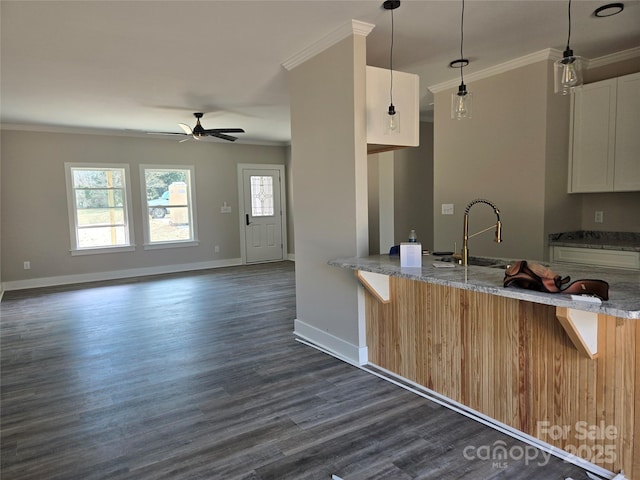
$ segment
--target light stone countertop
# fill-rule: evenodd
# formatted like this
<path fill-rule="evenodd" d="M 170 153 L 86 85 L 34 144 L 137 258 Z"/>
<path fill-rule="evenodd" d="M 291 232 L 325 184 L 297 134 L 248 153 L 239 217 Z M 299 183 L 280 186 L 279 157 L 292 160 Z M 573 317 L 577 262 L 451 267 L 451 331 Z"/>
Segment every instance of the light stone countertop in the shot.
<path fill-rule="evenodd" d="M 542 304 L 565 307 L 631 319 L 640 319 L 640 271 L 587 266 L 543 263 L 558 275 L 571 277 L 571 281 L 582 279 L 597 279 L 609 282 L 609 300 L 600 304 L 572 299 L 570 295 L 546 293 L 511 287 L 503 288 L 504 268 L 470 266 L 464 267 L 457 264 L 452 268 L 435 268 L 433 263 L 442 263 L 437 257 L 426 255 L 422 257 L 422 268 L 401 268 L 398 256 L 380 255 L 360 258 L 341 258 L 328 261 L 329 265 L 354 270 L 360 270 L 475 291 Z"/>
<path fill-rule="evenodd" d="M 581 248 L 611 250 L 640 252 L 640 233 L 628 232 L 581 231 L 574 231 L 561 233 L 549 234 L 549 246 L 560 246 Z"/>

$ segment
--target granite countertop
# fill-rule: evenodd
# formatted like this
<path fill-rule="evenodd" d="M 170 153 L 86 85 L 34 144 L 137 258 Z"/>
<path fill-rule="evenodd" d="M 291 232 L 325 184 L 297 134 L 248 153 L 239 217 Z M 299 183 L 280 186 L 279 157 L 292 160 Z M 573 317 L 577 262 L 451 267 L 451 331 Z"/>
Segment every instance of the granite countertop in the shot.
<path fill-rule="evenodd" d="M 549 234 L 549 245 L 595 249 L 601 249 L 625 251 L 633 251 L 640 252 L 640 233 L 628 232 L 579 231 Z"/>
<path fill-rule="evenodd" d="M 475 291 L 548 305 L 565 307 L 631 319 L 640 319 L 640 271 L 634 271 L 565 264 L 547 264 L 554 272 L 562 276 L 570 276 L 572 281 L 580 279 L 599 279 L 609 282 L 609 300 L 601 303 L 594 303 L 583 300 L 574 300 L 570 295 L 545 293 L 511 287 L 503 288 L 504 268 L 470 266 L 466 267 L 456 264 L 451 268 L 436 268 L 433 264 L 442 264 L 438 257 L 428 255 L 422 257 L 422 268 L 401 268 L 398 256 L 380 255 L 360 258 L 355 257 L 335 259 L 327 262 L 331 265 L 353 270 L 360 270 Z"/>

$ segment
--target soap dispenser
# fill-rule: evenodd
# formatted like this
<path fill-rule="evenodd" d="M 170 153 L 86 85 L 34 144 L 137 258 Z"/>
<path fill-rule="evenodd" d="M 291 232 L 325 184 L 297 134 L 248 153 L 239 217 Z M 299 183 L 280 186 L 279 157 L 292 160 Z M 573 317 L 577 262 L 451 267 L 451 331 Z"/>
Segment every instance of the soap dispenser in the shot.
<path fill-rule="evenodd" d="M 409 236 L 408 241 L 411 243 L 417 243 L 417 235 L 415 230 L 413 229 L 412 229 L 409 234 Z"/>

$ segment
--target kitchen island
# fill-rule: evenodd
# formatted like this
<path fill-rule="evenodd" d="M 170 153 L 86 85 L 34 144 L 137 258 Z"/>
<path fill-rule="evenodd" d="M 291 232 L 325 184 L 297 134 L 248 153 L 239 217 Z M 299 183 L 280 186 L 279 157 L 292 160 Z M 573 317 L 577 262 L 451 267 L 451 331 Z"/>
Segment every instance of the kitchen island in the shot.
<path fill-rule="evenodd" d="M 612 472 L 624 471 L 626 478 L 640 477 L 640 447 L 633 443 L 640 436 L 640 272 L 550 264 L 555 273 L 575 279 L 594 278 L 605 280 L 610 284 L 609 299 L 601 304 L 572 298 L 562 294 L 549 294 L 514 288 L 502 288 L 504 269 L 475 266 L 439 268 L 437 258 L 424 256 L 421 268 L 401 268 L 398 257 L 383 255 L 363 258 L 349 258 L 330 261 L 331 265 L 354 270 L 365 287 L 366 334 L 369 363 L 420 386 L 493 420 Z"/>

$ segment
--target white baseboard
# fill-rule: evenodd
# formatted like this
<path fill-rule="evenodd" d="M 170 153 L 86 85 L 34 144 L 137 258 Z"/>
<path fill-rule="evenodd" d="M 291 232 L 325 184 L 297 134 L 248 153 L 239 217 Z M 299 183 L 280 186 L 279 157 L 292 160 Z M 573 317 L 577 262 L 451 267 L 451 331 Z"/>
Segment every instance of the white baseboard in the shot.
<path fill-rule="evenodd" d="M 192 271 L 242 265 L 242 260 L 238 258 L 204 262 L 148 267 L 113 271 L 46 277 L 15 281 L 2 282 L 3 291 L 20 290 L 25 289 L 99 281 L 138 277 L 143 276 Z"/>
<path fill-rule="evenodd" d="M 296 319 L 294 322 L 294 334 L 300 338 L 310 343 L 315 347 L 324 350 L 328 353 L 349 363 L 360 366 L 368 363 L 368 350 L 366 346 L 362 347 L 356 346 L 327 332 L 321 330 L 300 320 Z"/>

